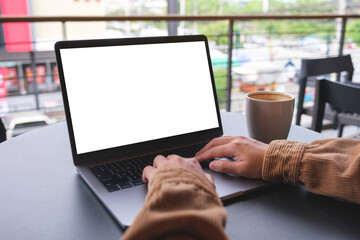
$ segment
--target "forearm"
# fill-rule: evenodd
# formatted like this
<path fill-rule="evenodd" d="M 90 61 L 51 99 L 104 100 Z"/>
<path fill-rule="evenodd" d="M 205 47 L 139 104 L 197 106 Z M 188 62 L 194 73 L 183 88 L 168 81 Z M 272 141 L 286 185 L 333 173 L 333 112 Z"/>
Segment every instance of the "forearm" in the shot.
<path fill-rule="evenodd" d="M 324 140 L 319 140 L 315 141 L 310 144 L 281 140 L 272 142 L 269 147 L 265 155 L 262 174 L 263 179 L 267 181 L 278 182 L 290 182 L 296 184 L 302 184 L 309 190 L 315 193 L 326 195 L 358 203 L 360 203 L 360 141 L 349 139 L 328 139 Z"/>
<path fill-rule="evenodd" d="M 179 168 L 173 168 L 158 171 L 149 185 L 149 190 L 145 204 L 143 208 L 136 218 L 133 224 L 125 233 L 123 239 L 227 239 L 224 230 L 226 219 L 226 211 L 216 193 L 213 186 L 204 178 L 190 171 Z"/>

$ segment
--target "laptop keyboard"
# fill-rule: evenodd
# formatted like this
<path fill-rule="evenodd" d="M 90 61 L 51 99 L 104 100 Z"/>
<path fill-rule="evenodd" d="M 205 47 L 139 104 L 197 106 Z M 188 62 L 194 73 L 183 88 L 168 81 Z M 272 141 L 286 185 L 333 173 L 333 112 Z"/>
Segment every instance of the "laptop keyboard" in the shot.
<path fill-rule="evenodd" d="M 137 186 L 144 184 L 142 177 L 142 173 L 144 168 L 149 165 L 152 165 L 154 158 L 158 155 L 162 155 L 167 156 L 174 153 L 174 151 L 167 151 L 161 153 L 148 155 L 130 159 L 94 166 L 89 168 L 91 171 L 97 178 L 106 188 L 110 192 L 112 192 Z M 185 157 L 193 157 L 205 144 L 196 145 L 176 150 L 176 154 Z M 204 167 L 209 163 L 205 162 L 201 165 Z"/>

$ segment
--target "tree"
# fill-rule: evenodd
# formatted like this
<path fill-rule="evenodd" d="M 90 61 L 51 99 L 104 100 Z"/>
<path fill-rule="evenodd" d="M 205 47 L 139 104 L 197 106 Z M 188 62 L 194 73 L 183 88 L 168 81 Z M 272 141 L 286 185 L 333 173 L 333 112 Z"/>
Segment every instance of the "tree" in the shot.
<path fill-rule="evenodd" d="M 360 44 L 360 36 L 359 31 L 360 33 L 360 20 L 353 20 L 349 22 L 348 25 L 346 34 L 347 38 L 351 38 L 355 43 Z"/>

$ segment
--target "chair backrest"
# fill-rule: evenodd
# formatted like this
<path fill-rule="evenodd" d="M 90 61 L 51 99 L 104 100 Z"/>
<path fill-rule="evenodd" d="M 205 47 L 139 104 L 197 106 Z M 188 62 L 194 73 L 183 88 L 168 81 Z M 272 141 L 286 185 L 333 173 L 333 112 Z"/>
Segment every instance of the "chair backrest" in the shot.
<path fill-rule="evenodd" d="M 312 130 L 319 132 L 321 132 L 325 109 L 325 104 L 329 103 L 335 111 L 340 112 L 355 113 L 360 114 L 360 85 L 349 82 L 336 82 L 324 79 L 316 81 L 316 93 L 314 111 L 313 119 L 312 124 Z"/>
<path fill-rule="evenodd" d="M 301 67 L 300 78 L 306 78 L 310 76 L 317 76 L 326 74 L 335 73 L 347 72 L 346 80 L 351 82 L 352 78 L 354 69 L 350 55 L 343 55 L 343 56 L 312 59 L 302 59 L 301 63 Z"/>
<path fill-rule="evenodd" d="M 308 77 L 324 75 L 324 74 L 339 73 L 346 72 L 346 81 L 352 81 L 353 74 L 354 70 L 353 64 L 350 55 L 342 55 L 344 56 L 322 58 L 314 59 L 302 59 L 301 64 L 301 70 L 299 80 L 299 87 L 298 104 L 296 122 L 297 125 L 300 125 L 301 116 L 304 112 L 303 103 L 304 103 L 305 91 L 307 84 Z M 336 79 L 339 80 L 340 78 Z"/>
<path fill-rule="evenodd" d="M 6 130 L 4 125 L 0 117 L 0 143 L 6 140 Z"/>

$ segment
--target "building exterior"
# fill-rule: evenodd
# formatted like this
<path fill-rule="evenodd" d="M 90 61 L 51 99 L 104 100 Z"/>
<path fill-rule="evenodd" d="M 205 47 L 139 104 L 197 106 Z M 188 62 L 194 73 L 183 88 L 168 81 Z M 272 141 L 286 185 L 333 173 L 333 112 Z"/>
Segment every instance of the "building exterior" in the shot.
<path fill-rule="evenodd" d="M 38 16 L 105 16 L 105 0 L 31 0 L 31 15 Z M 62 27 L 60 23 L 33 23 L 33 31 L 34 37 L 37 43 L 36 46 L 36 50 L 48 50 L 53 48 L 53 44 L 55 40 L 63 39 Z M 73 39 L 96 38 L 102 38 L 105 36 L 106 28 L 106 22 L 73 22 L 71 23 L 66 23 L 66 37 L 68 40 Z M 10 2 L 14 0 L 6 0 Z"/>
<path fill-rule="evenodd" d="M 40 91 L 41 92 L 57 91 L 59 88 L 59 81 L 53 48 L 56 41 L 64 39 L 63 26 L 59 23 L 4 23 L 0 28 L 0 76 L 4 84 L 0 84 L 1 99 L 6 99 L 7 95 L 30 94 Z M 83 15 L 90 16 L 101 16 L 105 15 L 105 0 L 0 0 L 0 13 L 4 16 L 79 16 Z M 106 31 L 106 22 L 71 22 L 66 24 L 66 39 L 103 38 Z"/>
<path fill-rule="evenodd" d="M 0 0 L 1 15 L 44 16 L 79 16 L 83 15 L 90 16 L 105 16 L 105 0 Z M 54 42 L 64 37 L 63 29 L 61 23 L 6 23 L 3 27 L 2 36 L 7 44 L 14 45 L 18 42 L 31 41 L 36 43 L 32 46 L 22 47 L 7 46 L 6 50 L 10 52 L 23 51 L 31 51 L 52 50 Z M 66 39 L 96 38 L 104 37 L 106 30 L 106 22 L 91 22 L 89 23 L 77 22 L 66 23 Z"/>

